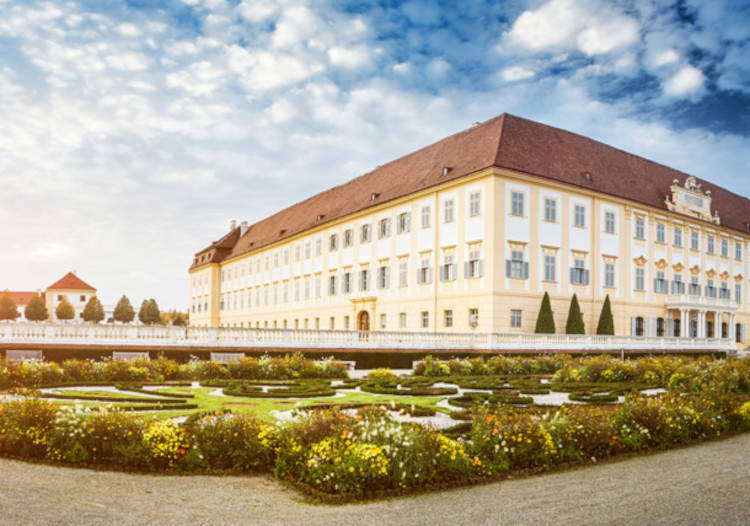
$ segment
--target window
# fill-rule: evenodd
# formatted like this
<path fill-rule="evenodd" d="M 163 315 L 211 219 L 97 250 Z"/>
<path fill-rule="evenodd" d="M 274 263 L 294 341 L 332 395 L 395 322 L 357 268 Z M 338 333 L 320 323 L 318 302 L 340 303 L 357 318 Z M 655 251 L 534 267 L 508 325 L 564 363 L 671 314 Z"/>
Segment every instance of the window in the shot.
<path fill-rule="evenodd" d="M 506 277 L 518 279 L 528 279 L 529 270 L 529 266 L 528 262 L 525 262 L 523 258 L 524 256 L 523 251 L 517 250 L 513 250 L 511 254 L 511 259 L 506 260 Z"/>
<path fill-rule="evenodd" d="M 429 257 L 424 257 L 421 262 L 420 268 L 418 269 L 417 276 L 417 284 L 427 284 L 432 282 L 432 270 L 429 264 Z"/>
<path fill-rule="evenodd" d="M 710 280 L 707 280 L 707 284 L 705 290 L 706 296 L 712 298 L 716 298 L 717 294 L 717 292 L 712 279 L 708 279 Z"/>
<path fill-rule="evenodd" d="M 410 231 L 410 222 L 411 216 L 409 212 L 405 212 L 398 215 L 397 232 L 399 234 L 406 233 Z"/>
<path fill-rule="evenodd" d="M 444 327 L 448 328 L 453 327 L 453 311 L 451 310 L 444 310 Z"/>
<path fill-rule="evenodd" d="M 453 254 L 445 254 L 443 259 L 443 263 L 440 268 L 440 277 L 441 281 L 452 281 L 456 279 L 456 267 Z"/>
<path fill-rule="evenodd" d="M 589 285 L 589 271 L 585 267 L 585 259 L 574 259 L 574 266 L 570 268 L 571 274 L 570 278 L 571 284 L 578 285 Z"/>
<path fill-rule="evenodd" d="M 544 256 L 544 281 L 552 282 L 556 282 L 556 256 L 548 254 Z"/>
<path fill-rule="evenodd" d="M 431 224 L 431 206 L 423 206 L 421 209 L 421 228 L 424 229 L 430 228 Z"/>
<path fill-rule="evenodd" d="M 329 319 L 329 329 L 331 330 L 335 330 L 335 318 L 334 316 L 330 316 Z"/>
<path fill-rule="evenodd" d="M 344 321 L 343 319 L 344 325 L 344 330 L 349 330 L 350 326 L 350 318 L 347 314 L 347 316 L 344 316 Z"/>
<path fill-rule="evenodd" d="M 574 210 L 574 223 L 575 227 L 581 228 L 585 228 L 585 207 L 582 205 L 575 205 Z"/>
<path fill-rule="evenodd" d="M 471 250 L 469 253 L 469 257 L 467 262 L 465 264 L 465 278 L 476 278 L 482 276 L 483 267 L 482 260 L 480 260 L 480 250 Z"/>
<path fill-rule="evenodd" d="M 742 303 L 742 284 L 736 284 L 735 287 L 735 299 L 736 303 Z"/>
<path fill-rule="evenodd" d="M 634 287 L 636 291 L 645 291 L 645 270 L 642 268 L 636 268 L 635 271 L 635 287 Z"/>
<path fill-rule="evenodd" d="M 57 298 L 58 301 L 62 301 L 63 299 L 63 295 L 58 295 Z M 223 270 L 222 272 L 222 280 L 223 278 Z"/>
<path fill-rule="evenodd" d="M 378 226 L 378 233 L 379 239 L 383 239 L 390 236 L 391 229 L 390 220 L 389 218 L 384 218 L 379 221 Z"/>
<path fill-rule="evenodd" d="M 726 281 L 722 281 L 720 285 L 719 294 L 720 299 L 726 300 L 730 300 L 730 290 Z"/>
<path fill-rule="evenodd" d="M 645 331 L 645 327 L 644 318 L 639 316 L 633 319 L 633 335 L 638 336 L 644 336 Z"/>
<path fill-rule="evenodd" d="M 386 265 L 378 267 L 378 278 L 377 276 L 378 287 L 381 289 L 385 289 L 389 288 L 390 274 L 390 268 Z"/>
<path fill-rule="evenodd" d="M 322 285 L 320 276 L 315 279 L 315 297 L 320 299 L 321 295 L 321 291 Z"/>
<path fill-rule="evenodd" d="M 468 312 L 468 322 L 470 327 L 475 328 L 476 328 L 479 322 L 479 312 L 477 308 L 470 308 Z"/>
<path fill-rule="evenodd" d="M 443 204 L 443 219 L 444 223 L 450 223 L 454 221 L 454 199 L 446 199 Z"/>
<path fill-rule="evenodd" d="M 480 192 L 472 192 L 469 196 L 469 216 L 472 217 L 479 216 L 481 210 L 480 206 L 481 194 Z"/>
<path fill-rule="evenodd" d="M 605 281 L 605 287 L 611 288 L 615 288 L 615 267 L 614 263 L 605 263 L 604 267 Z"/>
<path fill-rule="evenodd" d="M 297 245 L 296 247 L 295 245 L 295 258 L 294 256 L 295 261 L 299 262 L 301 259 L 301 245 Z"/>
<path fill-rule="evenodd" d="M 359 290 L 361 291 L 365 291 L 369 290 L 369 271 L 366 269 L 362 269 L 360 272 L 360 286 Z"/>
<path fill-rule="evenodd" d="M 407 326 L 407 317 L 406 312 L 403 312 L 399 313 L 399 328 L 404 330 Z"/>
<path fill-rule="evenodd" d="M 664 318 L 658 317 L 660 318 L 656 318 L 656 336 L 659 337 L 664 337 L 665 335 L 665 322 Z"/>
<path fill-rule="evenodd" d="M 360 242 L 363 243 L 370 242 L 372 234 L 371 229 L 371 225 L 369 224 L 365 224 L 361 226 L 360 233 Z"/>
<path fill-rule="evenodd" d="M 285 266 L 289 264 L 289 249 L 285 249 L 283 253 L 283 263 Z"/>
<path fill-rule="evenodd" d="M 329 251 L 333 251 L 337 250 L 338 246 L 338 238 L 337 234 L 332 234 L 329 238 Z M 297 248 L 297 260 L 299 260 L 299 245 Z"/>
<path fill-rule="evenodd" d="M 707 241 L 707 251 L 710 255 L 715 253 L 715 238 L 712 236 L 708 236 Z"/>
<path fill-rule="evenodd" d="M 721 256 L 724 257 L 728 257 L 729 248 L 728 247 L 728 240 L 726 239 L 722 239 L 721 242 Z"/>
<path fill-rule="evenodd" d="M 300 298 L 300 281 L 296 280 L 294 284 L 294 300 L 299 302 Z M 264 291 L 266 296 L 267 297 L 267 289 Z M 267 304 L 267 299 L 264 302 L 264 304 Z"/>
<path fill-rule="evenodd" d="M 399 262 L 399 287 L 406 287 L 408 284 L 408 261 L 404 260 Z"/>
<path fill-rule="evenodd" d="M 635 223 L 635 235 L 634 233 L 636 239 L 645 239 L 645 222 L 644 217 L 636 216 Z"/>
<path fill-rule="evenodd" d="M 311 242 L 308 241 L 305 245 L 305 259 L 310 259 L 311 255 L 312 255 L 311 252 L 312 247 Z"/>
<path fill-rule="evenodd" d="M 328 291 L 329 295 L 335 295 L 336 293 L 336 277 L 335 275 L 331 275 L 330 277 L 329 275 L 329 284 Z"/>
<path fill-rule="evenodd" d="M 518 309 L 511 309 L 510 322 L 511 328 L 522 328 L 522 311 Z"/>
<path fill-rule="evenodd" d="M 678 247 L 682 247 L 683 242 L 682 239 L 682 229 L 678 227 L 675 227 L 674 232 L 674 246 Z"/>
<path fill-rule="evenodd" d="M 700 250 L 700 238 L 699 233 L 695 231 L 691 231 L 691 250 L 697 251 Z"/>
<path fill-rule="evenodd" d="M 351 229 L 347 229 L 344 231 L 343 238 L 343 246 L 344 248 L 351 247 L 353 244 L 353 230 Z"/>
<path fill-rule="evenodd" d="M 606 211 L 605 214 L 605 232 L 611 234 L 615 233 L 615 212 Z"/>
<path fill-rule="evenodd" d="M 422 311 L 421 314 L 421 327 L 424 328 L 428 328 L 429 326 L 429 312 L 427 311 Z"/>
<path fill-rule="evenodd" d="M 387 323 L 387 316 L 385 313 L 381 313 L 380 316 L 380 329 L 386 329 Z"/>
<path fill-rule="evenodd" d="M 547 222 L 556 222 L 556 200 L 547 198 L 549 199 L 545 199 L 544 216 L 544 220 Z"/>
<path fill-rule="evenodd" d="M 522 217 L 524 214 L 524 194 L 521 192 L 512 192 L 511 198 L 512 204 L 511 211 L 512 215 Z"/>
<path fill-rule="evenodd" d="M 743 246 L 740 242 L 736 242 L 735 245 L 735 259 L 739 261 L 743 260 Z"/>
<path fill-rule="evenodd" d="M 697 277 L 692 277 L 691 280 L 689 291 L 690 295 L 696 296 L 700 296 L 702 291 L 701 290 L 701 286 Z"/>
<path fill-rule="evenodd" d="M 352 276 L 351 272 L 345 272 L 342 277 L 341 290 L 342 294 L 349 294 L 352 290 Z"/>
<path fill-rule="evenodd" d="M 682 280 L 682 274 L 675 274 L 672 283 L 672 294 L 685 294 L 685 284 Z"/>
<path fill-rule="evenodd" d="M 84 295 L 80 295 L 80 302 L 85 302 L 86 300 L 86 296 Z"/>
<path fill-rule="evenodd" d="M 665 277 L 665 273 L 662 271 L 656 271 L 656 277 L 654 281 L 654 291 L 657 293 L 662 293 L 666 294 L 668 291 L 668 283 Z"/>

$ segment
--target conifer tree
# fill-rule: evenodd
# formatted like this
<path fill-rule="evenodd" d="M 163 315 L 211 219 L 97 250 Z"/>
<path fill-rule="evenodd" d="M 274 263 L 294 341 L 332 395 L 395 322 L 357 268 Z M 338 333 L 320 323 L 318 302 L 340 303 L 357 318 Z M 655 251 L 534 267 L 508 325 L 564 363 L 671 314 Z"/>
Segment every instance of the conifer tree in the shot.
<path fill-rule="evenodd" d="M 607 293 L 600 315 L 596 334 L 601 335 L 614 335 L 614 324 L 609 295 Z"/>
<path fill-rule="evenodd" d="M 127 296 L 123 295 L 118 302 L 114 310 L 113 315 L 114 320 L 124 323 L 128 323 L 132 322 L 135 317 L 135 312 Z"/>
<path fill-rule="evenodd" d="M 535 328 L 535 333 L 542 334 L 554 334 L 556 329 L 550 300 L 548 293 L 545 291 L 541 304 Z"/>
<path fill-rule="evenodd" d="M 19 315 L 16 304 L 8 291 L 4 291 L 0 296 L 0 320 L 14 320 L 19 317 Z"/>
<path fill-rule="evenodd" d="M 574 294 L 571 301 L 566 326 L 566 334 L 585 334 L 585 327 L 582 315 L 576 294 Z"/>
<path fill-rule="evenodd" d="M 82 312 L 82 317 L 84 321 L 98 323 L 104 319 L 104 310 L 102 305 L 96 296 L 92 296 L 87 303 L 84 308 Z"/>
<path fill-rule="evenodd" d="M 58 320 L 72 320 L 75 316 L 75 309 L 67 299 L 64 295 L 63 298 L 57 306 L 55 310 L 55 315 Z"/>
<path fill-rule="evenodd" d="M 34 295 L 26 306 L 24 312 L 25 318 L 30 321 L 43 321 L 48 319 L 49 314 L 44 301 L 40 295 L 34 293 Z"/>

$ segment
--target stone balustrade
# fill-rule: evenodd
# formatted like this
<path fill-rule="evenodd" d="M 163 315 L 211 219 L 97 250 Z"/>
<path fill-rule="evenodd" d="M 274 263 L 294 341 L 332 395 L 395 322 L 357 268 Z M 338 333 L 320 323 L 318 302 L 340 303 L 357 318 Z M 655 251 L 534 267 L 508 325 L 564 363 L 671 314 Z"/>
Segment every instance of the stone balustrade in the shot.
<path fill-rule="evenodd" d="M 731 338 L 648 337 L 549 334 L 461 333 L 367 331 L 267 329 L 261 328 L 228 328 L 47 323 L 9 322 L 0 324 L 0 344 L 60 344 L 160 347 L 233 348 L 336 349 L 402 349 L 435 350 L 562 351 L 671 351 L 703 350 L 735 352 L 735 344 Z"/>

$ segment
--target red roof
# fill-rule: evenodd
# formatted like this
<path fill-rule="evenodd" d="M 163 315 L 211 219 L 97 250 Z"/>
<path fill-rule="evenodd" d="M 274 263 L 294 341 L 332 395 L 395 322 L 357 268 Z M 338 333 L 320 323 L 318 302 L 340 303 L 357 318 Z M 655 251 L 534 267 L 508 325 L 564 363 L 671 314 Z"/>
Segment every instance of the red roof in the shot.
<path fill-rule="evenodd" d="M 667 211 L 665 199 L 675 178 L 684 183 L 686 174 L 583 136 L 508 114 L 503 114 L 382 166 L 373 171 L 307 199 L 254 224 L 240 237 L 239 227 L 197 254 L 193 267 L 245 254 L 312 228 L 389 201 L 492 167 L 505 168 L 619 197 Z M 722 226 L 749 234 L 750 200 L 696 177 L 704 190 L 712 190 L 712 211 L 718 210 Z"/>
<path fill-rule="evenodd" d="M 31 299 L 34 295 L 43 295 L 38 292 L 14 291 L 7 291 L 10 295 L 14 302 L 18 306 L 24 306 L 28 304 Z M 6 291 L 1 291 L 0 294 L 1 295 Z"/>
<path fill-rule="evenodd" d="M 74 274 L 69 272 L 59 280 L 47 288 L 47 290 L 71 289 L 76 290 L 87 290 L 96 291 L 96 289 L 84 282 Z"/>

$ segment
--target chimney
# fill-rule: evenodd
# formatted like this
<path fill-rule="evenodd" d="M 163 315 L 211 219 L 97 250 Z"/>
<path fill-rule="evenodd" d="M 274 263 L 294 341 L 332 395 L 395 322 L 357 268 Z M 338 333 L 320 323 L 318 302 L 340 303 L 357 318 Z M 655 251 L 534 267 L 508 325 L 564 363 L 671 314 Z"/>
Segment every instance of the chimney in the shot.
<path fill-rule="evenodd" d="M 240 237 L 244 236 L 245 234 L 248 230 L 248 222 L 246 221 L 242 221 L 240 224 Z"/>
<path fill-rule="evenodd" d="M 235 219 L 231 219 L 229 223 L 229 230 L 232 231 L 236 228 L 236 221 Z"/>

